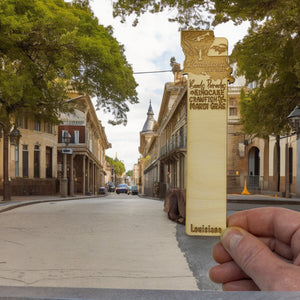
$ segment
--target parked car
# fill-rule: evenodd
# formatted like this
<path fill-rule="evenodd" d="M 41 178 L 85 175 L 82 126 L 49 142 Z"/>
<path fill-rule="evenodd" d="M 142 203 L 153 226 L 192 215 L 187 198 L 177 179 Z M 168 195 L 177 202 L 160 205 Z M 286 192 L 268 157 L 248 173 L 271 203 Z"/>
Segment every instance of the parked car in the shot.
<path fill-rule="evenodd" d="M 108 192 L 114 192 L 115 190 L 115 186 L 113 182 L 109 182 L 108 185 Z"/>
<path fill-rule="evenodd" d="M 105 194 L 106 192 L 106 191 L 105 187 L 99 187 L 99 194 Z"/>
<path fill-rule="evenodd" d="M 131 186 L 131 194 L 134 195 L 138 195 L 138 190 L 137 186 Z"/>
<path fill-rule="evenodd" d="M 127 184 L 119 184 L 116 188 L 116 193 L 118 194 L 123 193 L 127 194 L 128 192 L 128 188 Z"/>

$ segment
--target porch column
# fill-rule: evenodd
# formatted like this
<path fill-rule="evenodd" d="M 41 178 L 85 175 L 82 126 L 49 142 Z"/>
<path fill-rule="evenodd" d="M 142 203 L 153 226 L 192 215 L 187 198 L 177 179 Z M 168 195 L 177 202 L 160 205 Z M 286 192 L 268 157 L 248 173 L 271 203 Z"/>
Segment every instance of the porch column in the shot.
<path fill-rule="evenodd" d="M 95 163 L 92 163 L 92 184 L 93 184 L 92 189 L 92 193 L 94 196 L 96 188 L 95 187 Z"/>
<path fill-rule="evenodd" d="M 296 158 L 296 197 L 300 197 L 300 139 L 298 135 L 297 136 L 297 141 Z"/>
<path fill-rule="evenodd" d="M 71 159 L 70 164 L 70 196 L 74 196 L 74 176 L 73 171 L 74 163 L 73 165 L 74 158 L 74 154 L 72 154 L 70 158 Z"/>
<path fill-rule="evenodd" d="M 91 192 L 90 191 L 90 161 L 88 157 L 87 159 L 87 193 Z"/>
<path fill-rule="evenodd" d="M 82 177 L 83 177 L 82 184 L 82 191 L 83 195 L 85 195 L 86 185 L 86 169 L 85 162 L 86 158 L 84 154 L 83 157 L 83 167 L 82 165 L 83 170 Z"/>

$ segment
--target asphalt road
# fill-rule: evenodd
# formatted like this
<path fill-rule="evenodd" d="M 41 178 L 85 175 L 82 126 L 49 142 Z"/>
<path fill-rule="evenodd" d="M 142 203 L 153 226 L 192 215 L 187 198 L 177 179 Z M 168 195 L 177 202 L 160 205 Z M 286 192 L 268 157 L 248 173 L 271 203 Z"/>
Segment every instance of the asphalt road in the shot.
<path fill-rule="evenodd" d="M 184 226 L 171 222 L 163 210 L 163 201 L 140 198 L 136 196 L 120 195 L 113 193 L 106 197 L 58 202 L 47 202 L 17 208 L 0 214 L 0 285 L 12 286 L 94 288 L 129 289 L 197 290 L 220 291 L 221 287 L 211 282 L 208 277 L 208 270 L 215 264 L 211 256 L 211 250 L 214 244 L 218 242 L 219 237 L 191 237 L 186 235 Z M 266 206 L 268 204 L 228 203 L 228 215 L 240 210 Z M 299 211 L 299 205 L 285 205 L 285 207 Z"/>
<path fill-rule="evenodd" d="M 43 203 L 17 208 L 0 214 L 0 286 L 63 287 L 137 289 L 194 290 L 198 289 L 197 282 L 178 244 L 176 237 L 177 225 L 169 220 L 163 210 L 163 202 L 125 195 L 118 195 L 114 194 L 107 197 L 72 201 Z"/>

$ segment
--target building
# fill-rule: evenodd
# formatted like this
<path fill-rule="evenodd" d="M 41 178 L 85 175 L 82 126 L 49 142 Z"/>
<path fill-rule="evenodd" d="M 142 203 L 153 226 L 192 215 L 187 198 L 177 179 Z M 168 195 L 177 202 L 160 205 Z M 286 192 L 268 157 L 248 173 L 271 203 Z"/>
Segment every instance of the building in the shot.
<path fill-rule="evenodd" d="M 227 193 L 241 193 L 245 185 L 251 193 L 268 193 L 288 195 L 296 193 L 296 172 L 297 168 L 296 159 L 297 148 L 296 135 L 281 137 L 270 136 L 266 139 L 256 138 L 246 135 L 243 131 L 240 116 L 239 105 L 241 89 L 248 87 L 229 85 L 228 90 L 227 157 Z M 141 156 L 139 163 L 140 171 L 141 193 L 151 196 L 165 199 L 171 192 L 176 190 L 184 193 L 186 186 L 186 135 L 187 117 L 186 113 L 187 93 L 185 78 L 180 74 L 180 67 L 176 66 L 173 70 L 174 76 L 174 82 L 166 83 L 157 120 L 155 121 L 151 103 L 147 114 L 147 119 L 140 134 L 140 145 L 139 149 Z"/>
<path fill-rule="evenodd" d="M 162 99 L 160 110 L 157 121 L 154 120 L 154 114 L 150 103 L 147 115 L 147 119 L 140 134 L 140 144 L 139 151 L 142 156 L 140 160 L 141 179 L 142 185 L 141 192 L 147 195 L 155 197 L 164 198 L 169 189 L 185 189 L 186 185 L 186 161 L 185 157 L 186 153 L 186 100 L 187 96 L 186 81 L 180 72 L 180 67 L 177 63 L 173 68 L 174 82 L 170 83 L 166 83 Z"/>
<path fill-rule="evenodd" d="M 10 142 L 9 147 L 9 162 L 8 166 L 9 172 L 9 176 L 11 183 L 11 195 L 38 195 L 43 194 L 47 195 L 56 194 L 57 188 L 57 182 L 56 178 L 57 170 L 57 126 L 48 123 L 41 120 L 36 120 L 24 116 L 24 117 L 16 122 L 21 135 L 20 139 L 18 144 L 14 145 Z M 3 166 L 3 157 L 2 153 L 3 149 L 3 138 L 0 138 L 0 165 Z M 0 177 L 2 183 L 3 174 L 3 169 L 1 166 L 0 171 Z M 2 185 L 1 183 L 0 189 L 2 194 Z"/>
<path fill-rule="evenodd" d="M 57 176 L 60 183 L 62 183 L 63 179 L 67 179 L 67 194 L 71 196 L 75 194 L 97 194 L 100 187 L 105 187 L 105 150 L 111 147 L 107 139 L 104 128 L 98 119 L 92 101 L 88 95 L 84 95 L 78 98 L 78 95 L 74 94 L 71 97 L 77 98 L 75 108 L 73 113 L 65 114 L 61 115 L 62 124 L 58 126 L 58 156 L 57 160 L 58 168 L 58 172 Z M 67 133 L 70 137 L 70 142 L 66 144 L 64 138 Z M 66 165 L 64 168 L 64 156 L 66 160 Z M 63 174 L 66 168 L 67 174 Z M 61 193 L 66 193 L 61 190 Z"/>
<path fill-rule="evenodd" d="M 61 117 L 62 124 L 58 126 L 40 120 L 36 120 L 25 116 L 16 123 L 21 135 L 18 145 L 9 143 L 9 176 L 11 183 L 11 187 L 12 195 L 51 195 L 62 194 L 62 183 L 65 179 L 65 183 L 66 190 L 63 195 L 86 194 L 97 194 L 100 186 L 104 186 L 105 182 L 105 172 L 104 168 L 105 158 L 105 150 L 111 146 L 107 139 L 104 128 L 98 119 L 93 105 L 88 95 L 79 96 L 75 93 L 70 93 L 70 98 L 76 99 L 75 108 L 73 114 L 62 114 Z M 0 165 L 3 166 L 3 139 L 0 134 Z M 69 134 L 71 138 L 67 146 L 63 137 L 65 133 Z M 3 182 L 3 169 L 1 166 L 0 171 L 0 181 Z M 0 193 L 2 193 L 2 183 L 0 186 Z M 64 156 L 66 160 L 66 164 L 64 164 Z"/>
<path fill-rule="evenodd" d="M 132 181 L 132 185 L 137 185 L 138 187 L 139 183 L 139 164 L 134 164 L 133 169 Z"/>

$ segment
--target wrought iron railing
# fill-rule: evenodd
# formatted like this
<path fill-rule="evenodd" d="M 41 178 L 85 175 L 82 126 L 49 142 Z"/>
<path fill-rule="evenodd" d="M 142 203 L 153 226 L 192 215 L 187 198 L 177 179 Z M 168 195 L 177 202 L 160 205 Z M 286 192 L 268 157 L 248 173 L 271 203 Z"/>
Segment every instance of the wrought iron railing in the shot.
<path fill-rule="evenodd" d="M 182 135 L 177 135 L 179 136 L 172 136 L 163 147 L 161 147 L 160 151 L 160 155 L 162 156 L 167 154 L 177 149 L 184 148 L 186 148 L 186 137 Z"/>

